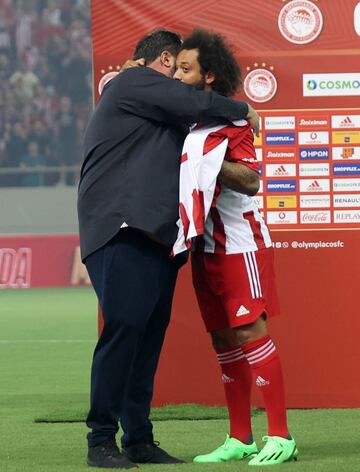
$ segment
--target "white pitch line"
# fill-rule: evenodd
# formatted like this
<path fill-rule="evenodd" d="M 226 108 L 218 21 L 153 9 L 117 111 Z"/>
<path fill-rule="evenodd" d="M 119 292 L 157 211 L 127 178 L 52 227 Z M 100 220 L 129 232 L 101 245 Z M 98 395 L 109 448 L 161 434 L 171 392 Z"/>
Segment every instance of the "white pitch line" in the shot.
<path fill-rule="evenodd" d="M 95 343 L 97 339 L 72 339 L 68 340 L 56 339 L 42 339 L 18 340 L 14 340 L 0 339 L 0 344 L 21 344 L 25 343 L 29 344 L 33 343 L 54 344 L 72 344 Z"/>

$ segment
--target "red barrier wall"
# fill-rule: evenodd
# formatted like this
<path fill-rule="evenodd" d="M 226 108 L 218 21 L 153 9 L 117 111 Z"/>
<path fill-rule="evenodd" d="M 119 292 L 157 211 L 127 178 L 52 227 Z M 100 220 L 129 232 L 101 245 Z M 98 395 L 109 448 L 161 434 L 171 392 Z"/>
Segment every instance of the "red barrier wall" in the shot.
<path fill-rule="evenodd" d="M 359 284 L 359 266 L 356 262 L 359 253 L 360 232 L 340 231 L 321 231 L 301 232 L 272 232 L 276 250 L 276 266 L 282 314 L 270 322 L 270 330 L 276 342 L 283 361 L 287 390 L 287 400 L 289 407 L 360 407 L 360 376 L 354 374 L 353 366 L 358 364 L 359 354 L 358 333 L 360 329 L 360 318 L 358 312 L 357 295 Z M 208 337 L 203 328 L 191 282 L 190 267 L 189 263 L 180 273 L 174 300 L 172 319 L 165 343 L 156 380 L 154 404 L 189 402 L 212 404 L 223 404 L 224 400 L 219 370 Z M 77 235 L 64 236 L 0 237 L 0 288 L 53 287 L 89 284 L 88 278 L 80 259 Z M 255 398 L 255 403 L 261 406 L 261 399 Z"/>
<path fill-rule="evenodd" d="M 360 329 L 360 321 L 357 297 L 359 286 L 359 264 L 354 264 L 351 255 L 358 256 L 360 243 L 360 233 L 343 232 L 315 232 L 272 232 L 273 241 L 283 246 L 276 250 L 276 267 L 282 315 L 271 319 L 269 328 L 282 358 L 285 376 L 287 405 L 292 408 L 345 407 L 360 407 L 360 377 L 353 368 L 359 361 L 358 333 Z M 224 400 L 219 368 L 204 330 L 191 285 L 190 265 L 186 265 L 180 274 L 175 297 L 172 321 L 167 336 L 156 381 L 155 404 L 178 402 L 197 402 L 209 404 L 223 404 Z M 254 397 L 254 404 L 262 406 L 260 397 Z M 312 243 L 313 247 L 305 248 L 306 244 Z"/>
<path fill-rule="evenodd" d="M 80 260 L 79 245 L 79 237 L 75 235 L 54 235 L 52 236 L 32 236 L 0 237 L 0 288 L 20 288 L 43 287 L 64 287 L 74 285 L 90 284 L 86 271 Z"/>

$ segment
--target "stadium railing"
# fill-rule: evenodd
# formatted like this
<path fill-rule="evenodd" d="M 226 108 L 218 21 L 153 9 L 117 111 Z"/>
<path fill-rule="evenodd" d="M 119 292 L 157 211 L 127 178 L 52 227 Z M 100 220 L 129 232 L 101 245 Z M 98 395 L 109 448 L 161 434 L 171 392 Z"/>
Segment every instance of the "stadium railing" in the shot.
<path fill-rule="evenodd" d="M 80 166 L 71 166 L 63 165 L 61 166 L 45 166 L 21 167 L 6 167 L 0 168 L 0 187 L 15 186 L 16 182 L 20 186 L 26 186 L 26 184 L 19 182 L 23 176 L 35 174 L 42 177 L 45 182 L 37 185 L 38 186 L 61 185 L 61 184 L 68 185 L 76 185 L 78 181 L 80 173 Z"/>

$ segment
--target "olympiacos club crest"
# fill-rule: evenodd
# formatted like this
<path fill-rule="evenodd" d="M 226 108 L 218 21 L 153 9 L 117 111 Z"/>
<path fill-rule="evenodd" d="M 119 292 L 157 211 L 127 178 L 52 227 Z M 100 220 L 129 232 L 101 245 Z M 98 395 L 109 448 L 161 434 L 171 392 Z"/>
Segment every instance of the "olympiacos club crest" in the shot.
<path fill-rule="evenodd" d="M 311 42 L 318 37 L 322 29 L 323 23 L 323 19 L 321 11 L 313 2 L 306 0 L 293 0 L 285 5 L 280 12 L 278 19 L 278 27 L 283 37 L 288 41 L 295 44 L 306 44 Z"/>
<path fill-rule="evenodd" d="M 118 75 L 118 71 L 111 71 L 102 76 L 100 80 L 98 86 L 98 90 L 100 96 L 106 84 L 117 75 Z"/>
<path fill-rule="evenodd" d="M 266 69 L 256 69 L 249 72 L 245 78 L 244 83 L 244 90 L 249 99 L 255 102 L 260 103 L 266 102 L 272 99 L 276 93 L 277 89 L 277 82 L 275 77 L 273 73 Z"/>

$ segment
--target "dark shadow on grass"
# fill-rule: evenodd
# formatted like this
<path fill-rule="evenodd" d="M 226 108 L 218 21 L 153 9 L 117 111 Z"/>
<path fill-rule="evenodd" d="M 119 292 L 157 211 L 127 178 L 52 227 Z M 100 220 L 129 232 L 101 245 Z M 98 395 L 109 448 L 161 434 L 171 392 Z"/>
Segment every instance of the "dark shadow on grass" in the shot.
<path fill-rule="evenodd" d="M 180 405 L 169 405 L 158 408 L 153 408 L 151 414 L 151 421 L 195 420 L 215 420 L 228 419 L 228 415 L 226 407 L 218 406 L 208 406 L 193 404 L 182 404 Z M 84 410 L 75 410 L 57 409 L 38 417 L 33 421 L 36 423 L 84 423 L 88 412 Z M 252 413 L 254 416 L 262 412 L 260 410 L 254 409 Z"/>

